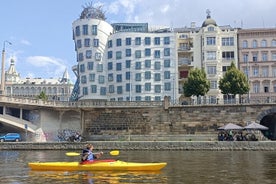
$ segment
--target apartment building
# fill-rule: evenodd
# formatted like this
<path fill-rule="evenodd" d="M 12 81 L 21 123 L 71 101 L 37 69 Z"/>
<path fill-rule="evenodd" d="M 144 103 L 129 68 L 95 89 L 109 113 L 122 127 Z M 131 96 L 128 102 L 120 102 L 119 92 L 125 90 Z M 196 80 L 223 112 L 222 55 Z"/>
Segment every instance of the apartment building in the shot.
<path fill-rule="evenodd" d="M 254 29 L 241 29 L 238 31 L 239 61 L 240 70 L 244 72 L 248 78 L 250 85 L 250 91 L 248 97 L 251 102 L 257 102 L 261 98 L 266 98 L 268 103 L 272 98 L 276 99 L 276 28 L 258 28 Z"/>

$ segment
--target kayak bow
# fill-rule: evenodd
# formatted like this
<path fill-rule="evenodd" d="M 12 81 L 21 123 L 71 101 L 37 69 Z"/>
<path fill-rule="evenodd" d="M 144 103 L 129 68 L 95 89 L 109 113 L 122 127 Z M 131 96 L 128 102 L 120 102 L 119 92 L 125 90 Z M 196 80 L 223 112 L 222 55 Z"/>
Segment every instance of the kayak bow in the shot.
<path fill-rule="evenodd" d="M 164 162 L 156 163 L 141 163 L 129 162 L 110 160 L 100 160 L 88 163 L 70 162 L 32 162 L 28 164 L 31 169 L 34 170 L 42 170 L 69 171 L 81 171 L 85 170 L 98 171 L 158 171 L 165 167 L 168 164 Z"/>

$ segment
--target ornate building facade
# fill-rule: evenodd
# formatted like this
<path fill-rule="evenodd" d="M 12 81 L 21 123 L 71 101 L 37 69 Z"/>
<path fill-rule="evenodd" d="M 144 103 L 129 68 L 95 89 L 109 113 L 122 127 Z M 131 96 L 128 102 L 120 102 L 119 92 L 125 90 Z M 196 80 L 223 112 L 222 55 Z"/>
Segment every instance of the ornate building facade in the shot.
<path fill-rule="evenodd" d="M 67 70 L 63 73 L 63 75 L 60 79 L 56 79 L 50 78 L 52 79 L 32 78 L 21 78 L 19 73 L 16 70 L 15 66 L 15 62 L 12 58 L 11 60 L 9 69 L 5 72 L 5 95 L 7 96 L 16 97 L 33 98 L 35 99 L 42 91 L 45 93 L 49 100 L 65 101 L 69 101 L 73 87 L 73 85 L 70 80 L 69 77 Z"/>

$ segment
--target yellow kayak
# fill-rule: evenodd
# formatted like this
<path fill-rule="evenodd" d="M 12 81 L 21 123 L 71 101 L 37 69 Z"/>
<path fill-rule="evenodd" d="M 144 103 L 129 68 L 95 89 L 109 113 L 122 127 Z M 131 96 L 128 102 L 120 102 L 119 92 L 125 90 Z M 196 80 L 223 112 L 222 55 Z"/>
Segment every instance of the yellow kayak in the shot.
<path fill-rule="evenodd" d="M 34 170 L 41 170 L 62 171 L 81 171 L 85 170 L 98 171 L 158 171 L 165 167 L 168 164 L 164 162 L 156 163 L 141 163 L 129 162 L 110 160 L 100 160 L 98 161 L 90 162 L 86 163 L 74 162 L 32 162 L 28 164 L 31 169 Z"/>

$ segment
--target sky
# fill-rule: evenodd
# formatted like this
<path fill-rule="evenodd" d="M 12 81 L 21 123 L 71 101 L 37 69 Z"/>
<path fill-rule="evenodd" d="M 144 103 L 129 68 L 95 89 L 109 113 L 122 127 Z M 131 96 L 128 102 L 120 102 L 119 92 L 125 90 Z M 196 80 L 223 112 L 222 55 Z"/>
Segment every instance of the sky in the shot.
<path fill-rule="evenodd" d="M 0 41 L 1 51 L 5 47 L 5 70 L 9 68 L 11 58 L 15 59 L 15 65 L 22 78 L 30 77 L 33 78 L 61 78 L 63 73 L 67 68 L 71 80 L 75 81 L 76 77 L 72 71 L 72 66 L 77 65 L 72 34 L 72 23 L 79 18 L 83 8 L 91 2 L 96 5 L 102 5 L 109 23 L 130 22 L 147 22 L 150 26 L 161 25 L 169 26 L 175 28 L 190 26 L 191 22 L 195 22 L 197 26 L 201 26 L 206 17 L 206 10 L 209 9 L 212 17 L 219 26 L 228 25 L 233 27 L 252 28 L 276 28 L 276 0 L 92 0 L 94 1 L 86 0 L 1 0 L 0 5 Z M 6 41 L 13 43 L 10 46 Z"/>

